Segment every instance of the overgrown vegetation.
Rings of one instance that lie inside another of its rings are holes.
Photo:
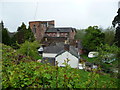
[[[3,52],[2,65],[2,85],[3,89],[14,88],[117,88],[118,86],[118,80],[114,78],[112,78],[108,75],[100,75],[94,72],[88,72],[83,70],[75,69],[70,68],[70,66],[63,67],[51,66],[48,64],[42,64],[38,62],[37,62],[30,57],[19,53],[13,49],[9,46],[3,45],[2,50],[0,50],[1,51]]]
[[[114,71],[118,72],[118,66],[120,58],[119,55],[120,57],[120,48],[117,46],[115,38],[115,28],[112,27],[105,29],[104,30],[95,26],[91,27],[88,27],[87,29],[79,31],[77,31],[81,33],[77,33],[76,39],[78,40],[82,40],[83,48],[83,49],[87,50],[85,51],[87,52],[82,55],[81,56],[81,57],[86,60],[85,61],[93,63],[100,65],[102,70],[106,73],[109,73],[112,77],[116,77],[116,78],[118,77],[118,73],[114,73]],[[99,56],[94,58],[88,58],[88,53],[91,51],[95,51],[99,52]],[[80,35],[82,34],[82,39]]]
[[[106,34],[105,35],[104,43],[109,45],[113,45],[115,41],[114,38],[115,40],[115,29],[111,27],[108,28],[102,31]]]
[[[24,55],[32,57],[32,58],[37,60],[40,59],[41,59],[41,58],[37,50],[38,47],[39,49],[40,45],[37,41],[32,42],[26,41],[24,41],[26,42],[20,45],[19,43],[19,45],[20,49],[17,50],[18,52]]]
[[[120,48],[118,48],[118,47],[114,45],[110,46],[107,44],[103,45],[102,43],[100,46],[100,47],[97,48],[97,50],[99,53],[98,57],[90,58],[87,57],[89,56],[85,54],[81,56],[83,58],[88,62],[94,63],[100,65],[100,66],[103,72],[104,71],[106,73],[108,73],[113,77],[117,78],[118,76],[118,69],[119,67],[118,66],[120,58],[119,59]]]

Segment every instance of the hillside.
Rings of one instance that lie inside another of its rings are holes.
[[[2,53],[2,87],[6,89],[9,88],[118,88],[118,80],[114,78],[112,78],[108,75],[100,75],[94,72],[88,72],[83,70],[75,69],[70,68],[67,64],[67,67],[63,67],[51,66],[48,64],[42,64],[32,59],[28,56],[25,56],[19,53],[10,47],[11,46],[2,45]]]

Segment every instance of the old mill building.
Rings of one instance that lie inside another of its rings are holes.
[[[48,40],[49,42],[49,40],[53,41],[56,40],[60,41],[69,40],[67,39],[72,40],[73,40],[76,33],[76,29],[71,27],[55,27],[55,21],[53,20],[49,21],[31,21],[30,20],[29,25],[32,31],[33,32],[36,39],[37,40],[39,41],[45,39],[43,40]]]

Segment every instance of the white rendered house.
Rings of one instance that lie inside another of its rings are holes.
[[[72,54],[72,52],[68,51],[64,51],[60,53],[55,57],[55,61],[57,61],[59,67],[64,67],[66,65],[63,63],[67,62],[66,63],[71,66],[71,68],[78,68],[79,64],[79,57],[76,55]],[[67,61],[68,59],[68,63]]]

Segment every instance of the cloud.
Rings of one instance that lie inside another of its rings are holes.
[[[1,0],[0,2],[67,2],[72,0]]]
[[[28,25],[29,21],[33,21],[38,20],[36,21],[43,20],[55,20],[56,24],[56,26],[68,26],[78,28],[86,28],[91,25],[100,25],[105,28],[111,25],[111,22],[116,14],[117,14],[118,4],[117,0],[96,0],[39,0],[38,3],[38,7],[36,12],[36,16],[35,17],[35,12],[37,3],[32,1],[38,1],[36,0],[16,0],[14,1],[16,2],[9,2],[14,0],[2,0],[3,2],[1,3],[0,4],[1,5],[0,8],[2,7],[2,19],[4,22],[6,27],[11,31],[16,31],[18,26],[20,26],[22,22],[26,22],[24,23]],[[4,1],[9,1],[7,2]],[[1,15],[0,17],[1,19]],[[106,2],[107,1],[109,2]]]
[[[120,0],[0,0],[0,2],[118,2]]]

